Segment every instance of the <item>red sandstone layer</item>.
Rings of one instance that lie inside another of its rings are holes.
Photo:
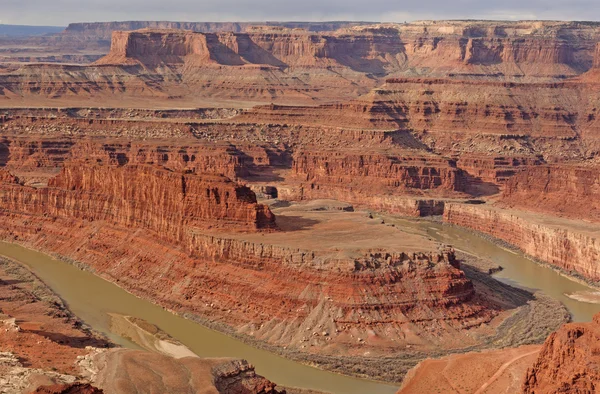
[[[189,312],[228,324],[238,332],[272,344],[305,348],[308,342],[315,342],[313,349],[349,354],[355,351],[357,337],[362,340],[358,347],[400,349],[407,340],[424,348],[443,339],[448,347],[464,346],[454,332],[469,327],[475,329],[499,313],[488,309],[475,297],[472,284],[457,267],[452,251],[425,253],[413,251],[399,252],[368,248],[344,251],[332,248],[313,251],[294,240],[301,247],[286,246],[288,233],[265,236],[233,235],[223,233],[230,230],[270,227],[273,223],[269,210],[256,204],[253,193],[224,180],[170,172],[147,166],[116,167],[92,165],[66,166],[59,175],[49,181],[49,187],[37,189],[4,182],[0,191],[1,214],[5,217],[1,231],[3,239],[11,239],[81,262],[134,293],[151,299],[173,310]],[[306,338],[306,330],[327,331],[313,340]],[[320,237],[339,233],[325,227]],[[424,330],[425,326],[430,327],[418,337],[411,332]],[[221,228],[219,232],[209,229],[209,225]]]
[[[600,255],[600,244],[597,239],[595,226],[576,221],[545,216],[540,216],[524,211],[508,210],[482,205],[448,203],[445,208],[444,215],[445,222],[472,229],[497,238],[517,247],[533,257],[567,272],[578,275],[595,282],[600,280],[600,267],[597,263]]]
[[[238,186],[225,177],[176,173],[150,166],[127,166],[123,167],[97,166],[81,162],[64,167],[59,175],[51,179],[47,188],[36,189],[15,185],[4,190],[1,198],[4,209],[17,211],[19,206],[26,206],[30,214],[48,214],[58,217],[65,216],[87,220],[103,220],[120,225],[152,229],[168,239],[177,240],[181,239],[184,227],[226,226],[232,228],[251,230],[274,227],[274,217],[266,206],[256,204],[256,196],[250,189]]]
[[[552,214],[572,218],[582,219],[588,221],[600,221],[600,176],[598,166],[594,164],[584,165],[579,165],[571,163],[561,165],[539,166],[526,168],[508,181],[501,200],[502,206],[511,207]]]
[[[574,393],[595,393],[598,389],[598,385],[600,381],[600,371],[598,367],[600,363],[600,315],[596,315],[591,323],[573,323],[565,325],[556,332],[550,335],[544,344],[535,363],[528,371],[522,389],[522,393],[529,394]]]

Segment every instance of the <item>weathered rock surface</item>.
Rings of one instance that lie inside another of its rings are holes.
[[[600,348],[600,315],[596,315],[591,323],[573,323],[564,325],[556,332],[550,335],[544,344],[535,363],[528,371],[522,387],[522,392],[528,394],[573,393],[596,393],[600,384]]]
[[[295,53],[302,55],[314,53],[324,57],[341,58],[346,54],[346,64],[357,69],[381,71],[387,62],[396,69],[412,74],[452,75],[457,77],[504,78],[543,77],[558,78],[578,74],[590,68],[593,62],[595,40],[599,37],[598,25],[589,23],[551,22],[497,22],[424,21],[399,25],[395,24],[369,25],[360,22],[356,23],[286,24],[266,23],[266,28],[278,33],[285,32],[282,28],[305,28],[312,31],[334,30],[339,29],[336,33],[340,38],[336,38],[333,33],[314,35],[302,47],[304,51]],[[74,24],[65,30],[67,34],[74,33],[108,39],[110,31],[121,30],[133,30],[142,28],[195,30],[207,33],[215,32],[254,33],[261,30],[250,24],[191,24],[156,22],[127,22],[107,24]],[[354,54],[370,49],[374,56],[359,62],[351,60]],[[266,50],[277,50],[280,44],[276,43],[271,47],[265,47]],[[298,44],[280,46],[288,49],[299,48]],[[281,33],[275,40],[286,36]],[[295,30],[296,40],[300,33]],[[310,48],[321,48],[317,52]]]
[[[161,168],[147,165],[118,167],[97,165],[81,162],[63,167],[60,174],[50,180],[48,187],[39,189],[18,186],[10,189],[4,189],[1,197],[3,209],[16,210],[26,206],[30,214],[49,214],[56,217],[69,217],[91,221],[102,220],[126,226],[146,228],[153,230],[172,240],[181,240],[184,226],[200,227],[225,225],[231,229],[254,230],[274,227],[274,217],[266,206],[257,204],[255,195],[249,188],[239,186],[224,177],[171,172]]]
[[[68,311],[61,299],[55,295],[36,277],[19,264],[5,258],[0,258],[0,349],[0,391],[4,393],[29,393],[41,385],[66,384],[65,388],[79,380],[80,370],[76,364],[77,360],[89,352],[88,347],[108,347],[110,343],[82,327],[82,323]],[[94,391],[72,391],[79,393],[90,393]]]
[[[599,204],[600,188],[600,173],[596,164],[580,165],[566,163],[561,165],[557,164],[545,166],[539,166],[529,167],[519,172],[508,181],[502,195],[501,204],[503,206],[547,213],[572,218],[596,221],[600,220],[600,208]]]
[[[336,229],[326,221],[318,232],[294,236],[294,216],[280,223],[285,232],[270,235],[234,234],[238,232],[274,227],[273,217],[268,208],[256,204],[253,193],[221,178],[177,173],[151,166],[127,165],[119,167],[83,163],[65,166],[59,175],[50,179],[48,187],[35,188],[4,182],[0,192],[2,221],[1,236],[81,262],[127,289],[177,311],[188,312],[227,324],[239,333],[274,345],[329,352],[354,353],[359,338],[361,348],[398,350],[407,341],[425,349],[443,339],[445,347],[464,346],[465,341],[459,341],[454,330],[470,327],[475,330],[499,314],[499,309],[480,300],[474,292],[472,284],[459,269],[452,250],[424,253],[420,237],[404,235],[405,252],[397,246],[391,251],[359,245],[365,242],[365,236],[356,239],[357,247],[342,249],[338,234],[350,226],[368,229],[373,225],[357,224],[369,219],[358,213],[348,213],[352,221],[340,223]],[[369,231],[387,245],[393,235],[383,228]],[[325,243],[311,251],[310,237]],[[314,337],[309,333],[327,331],[327,336]],[[411,332],[424,330],[428,329],[417,337]]]
[[[312,32],[275,26],[244,28],[239,24],[231,24],[228,32],[216,32],[222,27],[205,25],[198,26],[164,22],[144,24],[155,30],[114,32],[110,53],[92,66],[57,64],[10,66],[0,70],[0,97],[13,98],[31,96],[49,103],[56,99],[70,100],[81,96],[102,100],[119,98],[130,100],[141,97],[156,102],[169,98],[185,103],[211,102],[213,98],[242,101],[313,103],[317,101],[338,101],[340,97],[354,98],[381,84],[385,77],[425,77],[523,82],[557,82],[583,74],[592,68],[599,27],[595,24],[556,22],[442,22],[404,24],[346,25],[323,24],[314,26],[315,30],[325,27],[342,27],[332,32]],[[100,47],[105,46],[106,35],[116,24],[73,25],[63,36],[46,38],[46,45],[84,45],[90,41],[85,34],[78,36],[68,31],[87,31],[102,38],[91,39]],[[201,29],[204,33],[187,30],[161,30],[180,26]],[[127,29],[136,23],[121,23]],[[311,77],[305,77],[308,68]]]
[[[537,358],[541,345],[528,345],[515,348],[500,349],[475,353],[455,354],[438,359],[428,359],[422,362],[409,372],[397,394],[449,393],[458,391],[465,393],[491,394],[504,393],[516,393],[520,391],[523,378],[527,370]]]

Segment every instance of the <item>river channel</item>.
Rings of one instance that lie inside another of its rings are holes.
[[[240,341],[173,314],[149,302],[136,297],[113,284],[93,274],[39,252],[33,251],[15,244],[0,242],[0,254],[23,263],[63,299],[73,313],[87,324],[123,346],[134,346],[126,340],[111,333],[109,313],[134,316],[154,324],[202,357],[233,357],[246,359],[255,366],[258,373],[281,385],[314,389],[343,394],[392,394],[398,390],[396,386],[331,373],[307,366],[250,346]],[[595,313],[600,312],[600,304],[586,303],[567,297],[566,294],[591,290],[588,286],[569,279],[550,269],[537,264],[520,254],[497,245],[466,230],[433,222],[417,221],[386,217],[386,221],[406,231],[422,234],[477,256],[489,259],[503,267],[502,271],[494,275],[499,280],[517,286],[529,289],[538,289],[566,304],[574,321],[589,321]]]

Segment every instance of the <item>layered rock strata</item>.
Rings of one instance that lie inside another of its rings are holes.
[[[497,238],[517,247],[530,256],[572,274],[581,276],[591,281],[596,282],[600,280],[600,267],[597,263],[600,255],[600,245],[597,240],[596,229],[595,225],[571,220],[554,218],[550,216],[541,217],[525,211],[505,210],[498,208],[479,205],[448,203],[445,207],[444,218],[445,222],[469,228]]]
[[[502,195],[501,202],[503,206],[541,212],[573,218],[598,221],[600,217],[600,207],[597,202],[600,194],[600,173],[597,165],[593,164],[585,165],[569,164],[565,163],[561,165],[537,166],[524,169],[508,181]]]
[[[246,32],[251,41],[286,64],[290,64],[288,59],[302,59],[303,64],[314,64],[315,59],[333,59],[335,64],[340,64],[360,70],[377,73],[404,70],[409,72],[489,78],[500,76],[509,78],[542,77],[559,79],[567,75],[576,75],[590,68],[593,62],[595,40],[600,36],[598,25],[554,22],[520,22],[516,23],[436,21],[405,24],[390,24],[362,26],[358,23],[353,27],[339,25],[340,30],[332,33],[316,34],[267,26],[263,28],[249,27]],[[245,40],[240,26],[231,26],[235,36],[234,41]],[[218,30],[214,27],[188,26],[192,30],[208,32]],[[166,29],[179,28],[176,24],[163,24],[143,26]],[[88,28],[91,26],[77,25],[73,29]],[[353,58],[358,54],[366,55],[361,60]],[[117,26],[108,26],[108,30],[114,31]],[[267,46],[264,41],[274,41]],[[135,30],[129,28],[119,30]]]
[[[420,190],[435,189],[439,188],[450,191],[462,191],[463,187],[461,173],[452,162],[432,155],[428,156],[415,152],[408,151],[398,155],[382,153],[365,154],[357,152],[320,152],[300,151],[295,154],[292,166],[292,174],[303,182],[310,184],[312,188],[319,187],[333,188],[342,186],[351,190],[356,188],[363,189],[370,189],[373,194],[374,188],[382,192],[415,189]]]
[[[452,250],[428,253],[412,251],[404,253],[370,249],[340,254],[330,250],[309,250],[285,245],[280,237],[252,237],[232,233],[273,227],[273,217],[268,209],[255,203],[253,192],[220,178],[177,173],[150,166],[129,166],[73,165],[65,167],[44,189],[21,186],[16,179],[6,176],[0,194],[1,213],[4,218],[0,234],[5,239],[16,240],[36,248],[78,261],[136,294],[150,299],[173,310],[187,312],[227,324],[239,333],[272,344],[303,349],[313,341],[312,349],[347,353],[356,347],[356,338],[361,338],[361,346],[375,350],[383,346],[397,348],[393,341],[417,343],[427,349],[430,343],[446,338],[446,346],[464,346],[464,342],[454,340],[445,327],[474,328],[496,316],[499,310],[489,309],[476,299],[472,284],[459,269]],[[422,330],[429,325],[426,336],[414,337],[409,332]],[[319,330],[318,338],[308,339],[306,330]]]
[[[266,206],[257,204],[255,194],[248,188],[239,186],[225,177],[177,173],[151,166],[130,166],[120,167],[93,165],[82,163],[70,163],[63,168],[58,176],[50,179],[48,187],[39,189],[17,186],[4,190],[1,200],[3,209],[18,211],[20,206],[27,207],[27,212],[33,214],[47,214],[57,217],[69,217],[91,221],[100,220],[121,225],[151,229],[174,241],[181,240],[184,226],[204,227],[208,225],[251,230],[274,228],[274,217]]]
[[[417,24],[356,26],[326,33],[271,27],[250,29],[246,32],[201,33],[183,30],[147,30],[114,32],[110,52],[91,66],[64,64],[33,64],[17,67],[10,65],[0,72],[0,98],[37,97],[48,103],[55,99],[72,100],[76,97],[97,98],[101,101],[117,98],[131,100],[142,97],[157,102],[168,98],[187,103],[213,102],[214,98],[237,101],[307,103],[339,101],[339,97],[355,98],[380,85],[384,78],[420,76],[466,80],[554,83],[583,74],[591,69],[594,63],[595,44],[599,35],[597,25],[549,22],[527,22],[512,24],[486,22],[439,23],[426,22]],[[66,34],[61,37],[62,41],[74,41],[73,35]]]

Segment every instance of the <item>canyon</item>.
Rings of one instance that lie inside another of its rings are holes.
[[[569,319],[564,307],[539,292],[500,283],[492,274],[501,269],[396,221],[400,216],[469,229],[563,274],[596,287],[599,282],[599,158],[600,24],[593,22],[421,21],[401,24],[356,22],[288,23],[208,23],[146,22],[74,23],[61,33],[38,37],[0,37],[0,239],[41,251],[89,271],[148,301],[257,347],[319,368],[364,378],[403,383],[402,393],[460,389],[464,392],[555,392],[554,376],[584,392],[595,387],[593,348],[595,322],[561,326]],[[165,368],[197,371],[200,380],[235,376],[214,392],[277,392],[278,388],[242,360],[170,359],[168,355],[113,348],[94,356],[101,367],[98,375],[81,382],[113,393],[129,386],[175,391],[180,377],[169,387],[137,378]],[[70,349],[64,365],[92,356]],[[463,372],[484,364],[486,373],[459,378]],[[79,377],[39,384],[73,384]],[[587,343],[591,356],[579,356]],[[84,335],[101,340],[92,330]]]

